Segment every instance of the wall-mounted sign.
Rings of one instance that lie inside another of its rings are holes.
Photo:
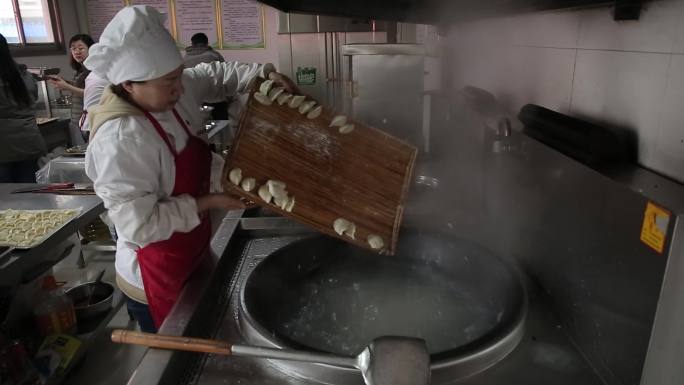
[[[264,12],[263,7],[254,0],[221,0],[221,9],[222,49],[242,49],[265,48],[264,19]]]
[[[189,46],[192,35],[201,32],[208,36],[210,45],[219,49],[246,49],[265,48],[265,33],[264,8],[254,0],[223,0],[219,1],[209,0],[87,0],[87,9],[90,34],[97,40],[106,26],[120,9],[129,5],[148,5],[167,15],[165,26],[172,34],[181,48]]]
[[[297,67],[296,74],[296,81],[297,85],[311,86],[316,84],[316,67]]]
[[[215,48],[220,48],[217,24],[217,15],[216,2],[211,0],[175,0],[175,5],[174,7],[178,46],[183,47],[191,46],[191,37],[197,33],[205,33],[209,39],[209,45]]]
[[[87,0],[87,17],[89,29],[89,33],[97,42],[108,22],[109,23],[119,10],[121,10],[126,4],[124,0]]]

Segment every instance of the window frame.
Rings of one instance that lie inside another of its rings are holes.
[[[21,16],[21,11],[19,7],[19,0],[11,0],[14,8],[14,15],[18,30],[20,43],[9,43],[10,53],[15,57],[53,55],[66,53],[62,28],[61,18],[58,5],[57,0],[46,0],[53,34],[55,41],[51,43],[27,43],[23,26],[23,20]]]

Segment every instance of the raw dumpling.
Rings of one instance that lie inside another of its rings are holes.
[[[355,239],[356,225],[352,222],[348,229],[343,233],[352,239]]]
[[[282,105],[288,102],[289,102],[292,97],[292,95],[288,93],[284,92],[285,93],[281,93],[277,98],[277,103],[280,105]]]
[[[384,247],[384,243],[381,237],[373,234],[368,236],[367,240],[369,245],[372,249],[380,249]]]
[[[343,134],[347,134],[352,132],[354,129],[354,124],[347,124],[345,125],[340,127],[339,129],[339,133]]]
[[[295,197],[293,196],[291,197],[290,197],[287,204],[284,209],[284,210],[291,213],[295,205]]]
[[[333,228],[335,232],[339,235],[343,235],[347,230],[347,229],[351,227],[351,222],[343,218],[337,218],[333,223]]]
[[[272,101],[267,95],[260,92],[255,92],[254,94],[254,98],[259,102],[264,105],[268,105],[267,106],[272,104]]]
[[[332,120],[329,126],[330,127],[341,127],[345,125],[346,125],[347,119],[348,118],[344,115],[336,115]]]
[[[239,168],[235,168],[231,170],[229,174],[229,181],[235,185],[239,185],[242,180],[242,170]]]
[[[307,117],[309,119],[315,119],[321,115],[322,111],[322,106],[317,106],[310,111],[308,112]]]
[[[293,108],[298,108],[304,101],[306,97],[307,96],[301,95],[294,95],[290,100],[288,104],[289,107],[295,109]]]
[[[274,101],[286,90],[282,87],[278,87],[271,89],[272,90],[268,93],[268,97],[272,100],[270,101]]]
[[[272,196],[276,198],[283,197],[287,197],[286,184],[283,182],[275,180],[268,180],[266,184],[269,192]]]
[[[269,191],[267,184],[263,184],[258,190],[258,193],[259,197],[267,203],[270,203],[272,199],[272,195]]]
[[[335,232],[340,235],[345,235],[353,239],[354,239],[355,235],[356,227],[354,223],[343,218],[339,218],[334,221],[333,226]]]
[[[253,190],[255,188],[256,184],[256,180],[253,178],[246,178],[242,180],[241,185],[242,189],[245,191],[249,192]]]
[[[265,80],[265,81],[261,83],[259,90],[263,95],[268,95],[271,88],[273,84],[273,81],[271,80]]]
[[[289,197],[286,195],[282,195],[280,196],[274,196],[274,204],[280,208],[284,210],[285,210],[289,201]]]
[[[300,114],[305,114],[309,112],[316,104],[316,102],[314,101],[308,101],[304,102],[300,105],[298,110]]]

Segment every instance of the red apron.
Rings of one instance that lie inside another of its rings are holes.
[[[138,250],[137,255],[149,308],[157,330],[172,308],[189,276],[207,253],[210,241],[211,227],[209,216],[205,213],[200,215],[201,224],[189,232],[174,232],[168,240],[156,242]],[[211,154],[209,147],[204,141],[191,134],[186,124],[174,109],[173,114],[188,136],[187,144],[181,152],[177,153],[168,136],[159,123],[151,114],[145,112],[145,115],[152,124],[175,158],[175,183],[171,196],[188,194],[196,198],[209,193]]]

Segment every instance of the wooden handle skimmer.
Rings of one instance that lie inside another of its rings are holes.
[[[209,339],[192,338],[180,336],[171,336],[125,330],[112,330],[111,340],[116,343],[131,344],[163,349],[188,351],[197,352],[227,355],[232,355],[232,345],[228,343]]]
[[[126,330],[113,330],[111,340],[116,343],[133,344],[156,348],[217,354],[263,358],[318,363],[343,366],[353,368],[359,368],[357,358],[324,353],[302,351],[232,344],[215,340],[153,334]]]

